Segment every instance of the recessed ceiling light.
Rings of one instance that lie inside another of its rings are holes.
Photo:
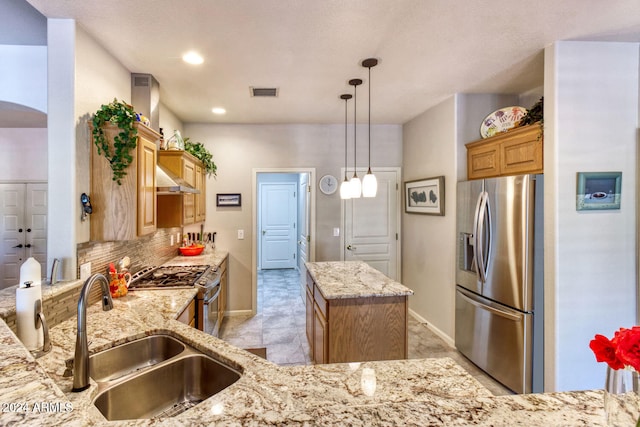
[[[212,112],[215,114],[221,115],[226,113],[226,109],[221,107],[214,107],[216,108],[212,108]]]
[[[195,65],[202,64],[204,60],[203,59],[197,52],[192,51],[183,55],[182,59],[186,62]]]

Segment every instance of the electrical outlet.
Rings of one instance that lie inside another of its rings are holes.
[[[170,246],[173,246],[174,244],[174,237],[172,233],[170,236]]]
[[[243,229],[239,229],[238,231],[237,229],[237,236],[238,240],[240,240],[244,239],[244,231]]]
[[[340,235],[340,229],[338,227],[334,227],[336,228],[333,228],[333,236],[335,237],[339,237]]]
[[[80,265],[80,280],[87,280],[91,275],[91,262],[88,262]]]

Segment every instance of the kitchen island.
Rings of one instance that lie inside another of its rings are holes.
[[[334,262],[306,262],[307,273],[306,304],[306,330],[311,350],[312,360],[316,363],[332,363],[383,360],[406,359],[408,354],[408,297],[413,291],[388,277],[361,261],[338,261]]]
[[[605,425],[601,391],[538,394],[495,397],[457,364],[449,358],[336,364],[290,367],[278,366],[177,321],[176,317],[194,296],[196,289],[174,289],[131,292],[125,297],[114,299],[114,310],[103,312],[98,303],[88,307],[87,326],[91,354],[145,336],[161,333],[175,337],[241,372],[241,378],[231,386],[176,417],[159,420],[137,420],[134,425],[359,425],[535,425],[592,426]],[[68,376],[65,362],[74,356],[76,318],[71,318],[50,329],[53,351],[35,360],[4,322],[0,322],[0,339],[4,353],[0,361],[0,425],[74,426],[99,425],[121,425],[127,422],[108,422],[92,403],[98,391],[92,379],[89,389],[79,393],[71,393],[72,378]]]

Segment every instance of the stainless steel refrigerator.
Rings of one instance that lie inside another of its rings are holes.
[[[522,175],[470,181],[459,182],[457,188],[457,246],[455,340],[457,349],[475,364],[501,383],[516,393],[543,392],[543,175]]]

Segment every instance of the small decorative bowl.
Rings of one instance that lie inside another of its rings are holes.
[[[191,245],[193,246],[183,247],[179,247],[179,249],[182,255],[187,256],[193,256],[200,255],[203,251],[205,246],[201,245]]]

